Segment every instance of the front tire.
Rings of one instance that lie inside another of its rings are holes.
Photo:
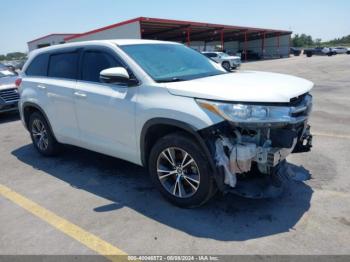
[[[38,112],[35,112],[30,115],[28,128],[30,133],[33,144],[37,151],[41,154],[45,156],[53,156],[57,154],[61,145],[56,141],[56,140],[53,134],[49,125],[46,120],[42,114]]]
[[[211,175],[210,167],[206,158],[201,152],[203,151],[194,141],[182,133],[174,133],[159,139],[153,147],[150,154],[149,161],[149,171],[152,181],[165,198],[175,205],[182,207],[196,207],[201,205],[208,201],[215,192],[215,187],[213,179]]]
[[[225,61],[222,63],[222,66],[225,70],[229,72],[231,68],[231,66],[229,62]]]

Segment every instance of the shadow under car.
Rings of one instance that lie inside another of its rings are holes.
[[[128,207],[149,218],[193,236],[224,241],[243,241],[286,232],[293,228],[303,215],[310,207],[310,202],[313,191],[308,185],[301,181],[287,180],[284,193],[279,198],[255,200],[242,198],[231,194],[224,195],[218,194],[208,203],[200,208],[192,209],[182,209],[172,205],[162,198],[160,194],[152,185],[147,173],[146,169],[115,158],[70,146],[66,148],[62,154],[55,158],[46,158],[39,155],[32,145],[28,144],[11,152],[17,159],[67,183],[73,187],[83,190],[114,202],[104,206],[91,207],[94,212],[111,212],[123,207]]]

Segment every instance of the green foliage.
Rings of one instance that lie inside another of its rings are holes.
[[[301,35],[297,34],[291,39],[292,43],[292,47],[306,47],[325,46],[331,47],[338,46],[350,46],[350,35],[339,38],[334,39],[330,41],[324,42],[319,38],[318,38],[314,40],[310,35],[302,34]]]
[[[315,43],[311,36],[310,35],[302,34],[301,35],[297,34],[293,37],[292,38],[292,46],[295,47],[309,47],[314,45]]]
[[[5,55],[0,55],[0,61],[7,60],[5,61],[17,60],[21,60],[25,58],[26,58],[27,54],[20,52],[11,52],[13,53],[9,53]]]
[[[350,35],[346,36],[345,36],[341,38],[337,38],[327,42],[323,42],[323,44],[333,46],[339,45],[350,46]]]

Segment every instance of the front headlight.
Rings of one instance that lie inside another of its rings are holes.
[[[291,107],[285,106],[276,106],[254,105],[247,104],[231,103],[217,102],[199,99],[196,99],[197,103],[204,109],[208,110],[222,117],[227,120],[234,122],[243,123],[281,123],[290,122],[294,119],[291,116]]]

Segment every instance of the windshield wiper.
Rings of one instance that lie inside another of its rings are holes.
[[[170,78],[166,78],[157,80],[157,82],[161,83],[170,82],[176,82],[183,81],[185,80],[180,78],[174,77]]]

